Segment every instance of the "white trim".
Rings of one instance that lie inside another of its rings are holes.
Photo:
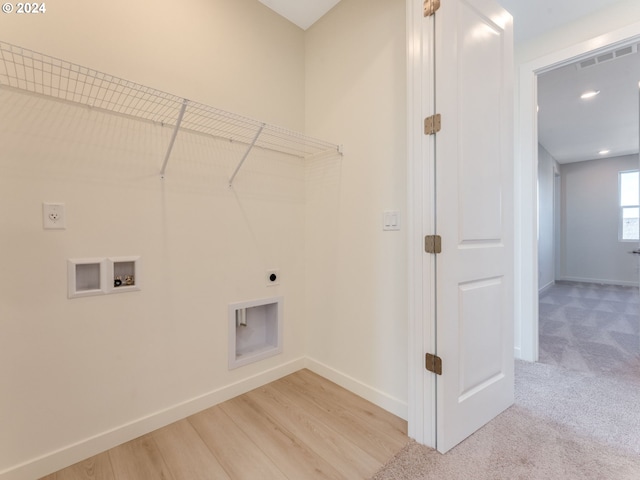
[[[149,415],[119,426],[55,451],[0,472],[0,480],[22,480],[42,477],[50,473],[61,469],[135,438],[182,419],[249,391],[305,368],[305,359],[302,357],[239,381],[185,401]]]
[[[407,403],[386,393],[372,387],[352,377],[329,366],[311,358],[307,357],[305,360],[305,367],[315,373],[325,378],[355,394],[363,398],[405,420],[407,419]]]
[[[107,264],[105,258],[75,258],[67,260],[67,277],[68,291],[67,298],[72,299],[90,296],[105,295],[107,292],[108,277],[107,276]],[[95,286],[97,288],[85,289],[78,289],[78,280],[77,269],[79,265],[95,265],[97,270],[99,284]]]
[[[233,303],[228,305],[228,369],[230,370],[274,356],[283,352],[283,308],[284,300],[282,295],[268,298]],[[249,319],[252,315],[246,310],[263,307],[253,311],[261,313],[260,318],[255,319],[254,328],[249,327],[252,340],[249,345],[250,349],[246,351],[246,338],[243,331],[238,329],[236,313],[243,310],[245,317],[245,327],[247,322],[252,323]],[[257,344],[257,330],[262,329],[262,341]]]
[[[106,292],[109,294],[118,293],[122,293],[141,290],[141,280],[142,276],[140,255],[133,255],[135,256],[109,257],[107,260],[107,281]],[[134,264],[133,275],[133,285],[122,285],[117,287],[114,285],[116,265],[118,263],[129,263],[129,262]]]
[[[638,209],[640,205],[639,199],[636,199],[636,204],[627,204],[623,205],[621,204],[622,198],[622,178],[623,174],[628,174],[633,173],[638,174],[640,169],[636,168],[637,169],[624,170],[618,171],[618,207],[619,211],[618,226],[618,242],[625,243],[638,243],[639,239],[638,238],[628,239],[623,238],[624,228],[624,212],[626,208],[633,208]]]
[[[408,407],[407,403],[370,386],[346,374],[308,357],[302,357],[258,374],[185,401],[157,412],[83,440],[4,471],[0,472],[0,480],[22,480],[41,477],[76,463],[92,456],[206,409],[302,369],[306,368],[401,418],[406,420],[408,416]]]
[[[543,56],[523,64],[519,67],[519,87],[515,169],[516,179],[516,277],[515,286],[516,316],[520,323],[520,337],[515,339],[516,347],[520,354],[519,358],[529,361],[538,361],[538,308],[537,267],[538,263],[537,240],[537,192],[536,188],[538,155],[536,106],[537,102],[537,74],[576,59],[591,52],[610,48],[615,45],[622,45],[640,39],[640,23],[637,22],[624,27]]]
[[[424,253],[424,236],[427,229],[433,233],[433,215],[429,208],[433,203],[433,167],[433,155],[428,154],[433,147],[433,140],[422,134],[421,124],[426,112],[433,112],[433,95],[429,95],[428,89],[433,89],[433,82],[425,84],[433,75],[429,71],[430,52],[425,50],[424,38],[430,30],[424,18],[422,0],[407,0],[407,181],[408,277],[408,402],[407,407],[408,435],[419,443],[435,448],[436,434],[436,396],[434,376],[424,370],[424,354],[428,351],[434,351],[435,346],[433,286],[433,270],[432,259]]]
[[[539,287],[538,295],[542,294],[548,290],[556,284],[555,280],[552,280],[545,285],[540,288]]]
[[[640,286],[638,282],[618,280],[586,278],[578,277],[565,276],[557,280],[562,281],[569,281],[576,282],[597,284],[608,285],[612,285],[625,286],[636,287]]]

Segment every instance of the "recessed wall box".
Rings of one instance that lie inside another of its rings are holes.
[[[106,294],[107,276],[106,260],[102,258],[84,258],[82,259],[70,259],[67,261],[68,267],[68,298],[73,298],[100,295]]]
[[[109,282],[108,289],[108,293],[117,293],[140,290],[140,256],[129,256],[125,257],[110,257],[108,260],[108,278]]]
[[[229,320],[229,370],[278,354],[282,352],[282,309],[283,301],[281,296],[267,299],[235,303],[230,305],[228,310]]]

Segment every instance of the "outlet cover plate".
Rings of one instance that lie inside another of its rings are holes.
[[[66,227],[65,203],[53,203],[43,202],[43,229],[65,229]]]

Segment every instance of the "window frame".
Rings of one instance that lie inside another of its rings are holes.
[[[640,194],[635,204],[622,204],[622,179],[624,174],[635,173],[639,175],[639,182],[640,180],[640,169],[633,169],[629,170],[618,171],[618,195],[617,199],[618,209],[618,242],[629,242],[638,243],[640,240],[640,235],[638,238],[628,239],[623,238],[624,224],[624,212],[626,208],[634,208],[638,209],[640,219]]]

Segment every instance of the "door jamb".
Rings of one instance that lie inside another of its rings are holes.
[[[424,135],[420,126],[426,112],[433,110],[433,88],[431,59],[425,40],[430,30],[423,17],[423,0],[406,0],[407,28],[407,154],[408,264],[408,435],[419,443],[436,448],[436,387],[434,375],[424,370],[424,354],[435,349],[435,289],[434,285],[435,271],[432,256],[424,254],[424,231],[433,231],[434,215],[432,210],[434,190],[433,185],[434,140]]]

